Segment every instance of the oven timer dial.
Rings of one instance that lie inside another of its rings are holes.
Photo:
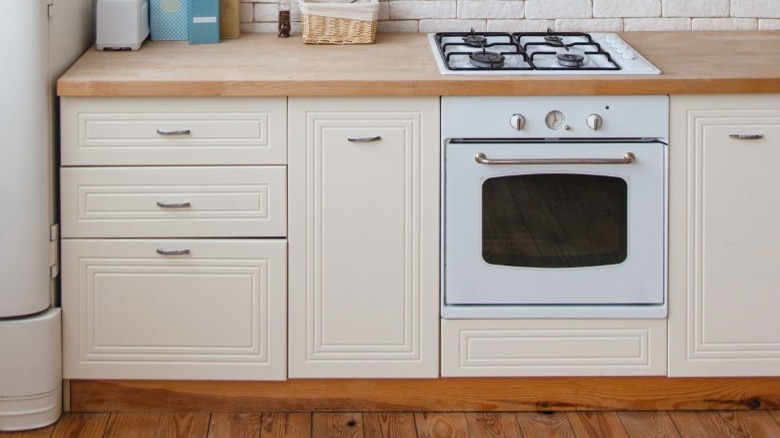
[[[558,130],[565,127],[565,118],[562,112],[557,110],[552,111],[548,112],[545,118],[545,122],[548,128]]]
[[[516,130],[521,130],[524,128],[526,121],[524,116],[520,114],[513,114],[510,119],[510,125]]]

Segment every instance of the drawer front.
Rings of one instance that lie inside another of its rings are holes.
[[[254,167],[225,167],[61,168],[61,212],[62,236],[66,238],[86,237],[285,237],[287,224],[286,166],[258,166]]]
[[[64,378],[69,379],[87,378],[220,379],[285,379],[286,372],[286,240],[73,240],[65,239],[62,243],[62,292],[64,352]],[[162,255],[157,252],[187,252],[180,255]]]
[[[286,98],[231,98],[227,97],[193,98],[83,98],[62,98],[62,166],[95,165],[178,165],[219,164],[286,164]]]
[[[591,376],[614,375],[666,375],[666,320],[442,320],[442,376]]]

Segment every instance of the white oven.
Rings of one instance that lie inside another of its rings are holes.
[[[442,99],[442,316],[452,318],[564,317],[666,317],[666,257],[668,97],[664,96],[542,96],[538,97],[446,97]]]

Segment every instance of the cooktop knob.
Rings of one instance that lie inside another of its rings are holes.
[[[524,128],[526,121],[524,116],[520,114],[513,114],[510,119],[510,125],[516,130],[521,130]]]
[[[586,122],[588,127],[595,131],[599,130],[603,124],[603,120],[601,116],[597,114],[591,114],[587,117]]]

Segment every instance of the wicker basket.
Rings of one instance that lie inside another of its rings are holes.
[[[299,0],[302,16],[302,38],[305,43],[316,44],[365,44],[374,42],[379,4],[377,0],[357,0],[353,2],[349,0]]]

